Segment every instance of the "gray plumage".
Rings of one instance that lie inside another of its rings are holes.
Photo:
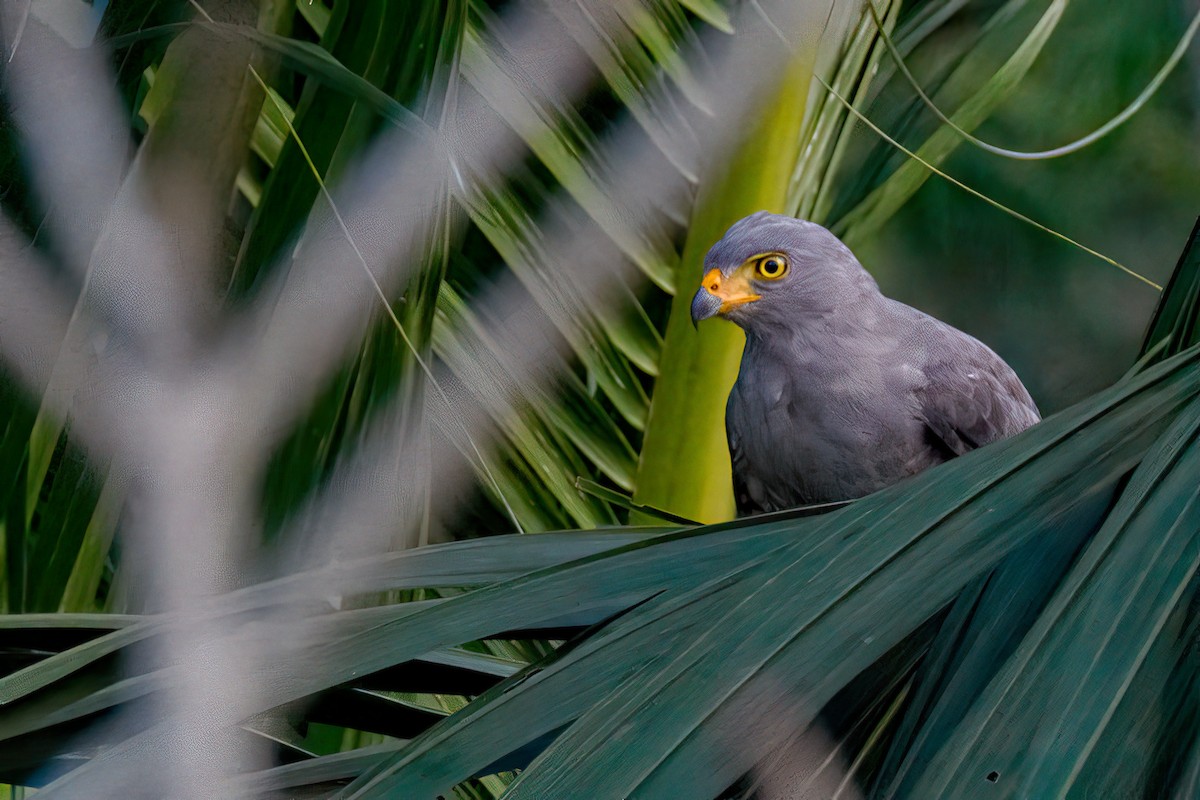
[[[812,222],[760,212],[735,223],[706,256],[705,269],[713,284],[738,281],[758,298],[726,309],[722,315],[746,330],[746,345],[737,380],[727,403],[726,423],[738,511],[745,514],[860,497],[981,446],[1024,430],[1040,419],[1035,403],[1011,368],[986,345],[947,324],[881,294],[877,285],[845,245],[827,230]],[[771,251],[785,257],[789,265],[782,279],[745,281],[747,260]],[[693,304],[694,320],[717,314],[721,300],[702,285]]]

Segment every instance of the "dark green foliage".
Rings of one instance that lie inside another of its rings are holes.
[[[264,751],[277,767],[240,775],[240,788],[285,797],[493,797],[520,770],[506,797],[711,797],[752,786],[809,729],[829,728],[845,757],[830,762],[872,797],[1195,796],[1200,785],[1196,572],[1200,551],[1196,479],[1200,466],[1200,228],[1196,229],[1151,322],[1142,359],[1127,379],[1025,433],[861,501],[716,525],[650,529],[612,528],[631,504],[596,481],[633,491],[670,296],[623,286],[630,302],[618,312],[565,324],[574,370],[498,418],[500,447],[475,469],[490,471],[458,518],[458,534],[582,527],[601,530],[472,539],[327,567],[228,593],[208,609],[229,636],[260,637],[264,618],[285,646],[251,678],[265,688],[247,720],[213,709],[248,751]],[[451,388],[489,349],[467,295],[508,268],[537,300],[555,296],[559,277],[532,253],[562,188],[595,219],[608,212],[590,155],[627,112],[659,114],[638,92],[664,72],[681,84],[693,79],[673,56],[724,10],[709,1],[661,2],[588,90],[605,108],[561,108],[527,139],[529,168],[454,205],[448,194],[431,202],[438,230],[402,300],[387,298],[402,330],[381,309],[365,339],[275,453],[263,488],[266,536],[274,545],[287,520],[358,446],[378,411],[390,402],[414,417],[435,391],[418,360],[434,364]],[[213,28],[253,39],[279,59],[269,75],[305,148],[284,132],[274,160],[258,155],[250,173],[264,177],[229,284],[234,307],[269,286],[322,197],[319,179],[334,181],[390,125],[414,132],[437,126],[464,46],[466,26],[492,23],[484,4],[378,2],[300,6],[273,30]],[[157,741],[175,674],[156,647],[170,617],[16,613],[0,619],[0,781],[87,792],[94,778]],[[95,510],[107,477],[64,432],[37,417],[37,400],[0,383],[0,509],[4,522],[6,610],[23,612],[96,607],[113,523]],[[122,93],[136,119],[146,71],[178,32],[182,4],[113,2],[106,17]],[[809,208],[838,219],[886,180],[896,155],[877,146],[843,184],[833,180],[844,141],[830,133]],[[905,53],[940,30],[936,15],[954,2],[923,2],[890,17]],[[1026,4],[987,4],[989,14],[940,66],[930,86],[948,83],[974,46]],[[675,279],[672,243],[655,239],[622,247],[661,288]],[[929,124],[908,102],[879,112],[896,132],[925,137]],[[876,65],[868,36],[847,82],[853,90]],[[119,720],[103,748],[75,737]],[[29,210],[18,192],[4,202]]]
[[[104,39],[121,41],[125,37],[164,26],[180,23],[189,16],[188,3],[183,0],[109,0],[101,24]],[[143,70],[161,59],[169,40],[163,37],[142,37],[120,50],[115,61],[118,88],[129,109],[131,121],[135,120],[139,94],[142,90]]]
[[[1186,247],[1160,299],[1150,323],[1142,347],[1142,362],[1154,363],[1184,350],[1200,341],[1200,219],[1191,234]]]
[[[235,297],[248,293],[259,281],[307,217],[319,193],[319,184],[307,165],[310,158],[322,179],[327,181],[329,168],[339,150],[344,161],[363,148],[376,123],[373,115],[354,114],[355,97],[315,80],[307,82],[295,106],[296,114],[293,124],[307,152],[307,160],[295,140],[289,137],[264,187],[263,196],[250,221],[233,278],[232,289]],[[321,46],[348,71],[362,77],[371,85],[381,86],[399,53],[412,52],[420,39],[407,40],[396,33],[422,33],[409,18],[429,4],[388,3],[379,0],[357,4],[352,14],[349,3],[336,3],[329,24],[321,38]]]
[[[368,772],[348,790],[355,796],[430,796],[486,767],[510,749],[569,725],[512,787],[515,797],[626,794],[712,796],[780,744],[859,673],[953,599],[957,591],[1027,545],[1101,529],[1073,571],[1089,576],[1090,550],[1102,556],[1123,542],[1133,558],[1148,543],[1169,574],[1186,575],[1188,559],[1142,530],[1196,530],[1180,513],[1190,513],[1194,482],[1182,494],[1168,476],[1191,474],[1186,459],[1200,385],[1200,354],[1194,348],[1016,438],[955,461],[903,485],[817,518],[782,515],[652,538],[428,604],[343,612],[337,654],[299,675],[284,666],[263,706],[288,703],[344,682],[355,671],[373,672],[417,657],[433,648],[556,619],[567,596],[586,624],[627,606],[634,607],[534,669],[502,682]],[[36,717],[38,728],[144,694],[129,683],[118,692],[102,688],[52,712],[43,708]],[[1119,646],[1125,637],[1071,639],[1072,625],[1053,630],[1076,648]],[[1153,607],[1168,615],[1180,593],[1159,580],[1141,584],[1163,595]],[[1089,591],[1125,594],[1127,568],[1108,569],[1115,585]],[[441,558],[459,559],[460,545],[416,556],[433,568]],[[1142,465],[1110,512],[1109,495],[1140,461]],[[8,736],[28,729],[35,716],[8,716]],[[491,553],[529,538],[492,540]],[[1052,689],[1075,681],[1069,677],[1032,684]],[[1129,622],[1152,642],[1157,627]],[[1021,765],[1005,765],[1001,774],[1018,780]],[[417,766],[427,757],[442,765],[436,773]],[[1009,717],[1001,730],[1022,742]],[[956,726],[942,752],[965,735]],[[1110,697],[1100,684],[1085,699]],[[615,725],[626,731],[619,742],[610,736]],[[1045,719],[1035,703],[1030,722]],[[1124,684],[1114,672],[1096,677]],[[1051,612],[1067,601],[1060,590]],[[1032,631],[1049,624],[1041,614]],[[1106,607],[1099,598],[1083,607]],[[1120,650],[1134,657],[1143,647]],[[945,790],[958,797],[965,786]]]
[[[35,482],[30,475],[30,458],[37,448],[33,435],[37,407],[10,381],[0,385],[0,420],[4,421],[0,442],[0,501],[4,516],[5,583],[7,590],[4,602],[9,613],[58,611],[77,561],[86,533],[94,517],[102,483],[100,473],[69,438],[67,430],[59,434],[44,471]]]

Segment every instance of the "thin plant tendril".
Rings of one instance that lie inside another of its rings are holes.
[[[993,145],[976,137],[958,125],[940,109],[926,93],[913,75],[881,20],[873,2],[867,2],[867,7],[881,38],[898,68],[926,106],[947,126],[969,143],[989,153],[1016,160],[1044,160],[1064,156],[1081,150],[1111,133],[1130,119],[1150,100],[1183,58],[1200,28],[1200,11],[1195,15],[1176,47],[1160,70],[1138,96],[1123,110],[1107,122],[1087,135],[1062,146],[1042,151],[1019,151]]]
[[[1141,282],[1161,292],[1163,287],[1128,267],[1105,255],[1074,240],[991,198],[944,172],[901,144],[878,127],[821,77],[817,75],[816,80],[855,116],[888,143],[935,174],[1010,216],[1033,226],[1109,264],[1115,267]]]

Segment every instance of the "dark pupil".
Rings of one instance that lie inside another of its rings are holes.
[[[779,260],[774,259],[765,260],[763,267],[765,274],[772,275],[777,274],[781,269]]]

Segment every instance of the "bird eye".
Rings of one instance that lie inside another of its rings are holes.
[[[788,262],[784,256],[777,254],[773,254],[760,258],[756,263],[755,270],[757,277],[769,280],[775,280],[784,276],[788,269]]]

